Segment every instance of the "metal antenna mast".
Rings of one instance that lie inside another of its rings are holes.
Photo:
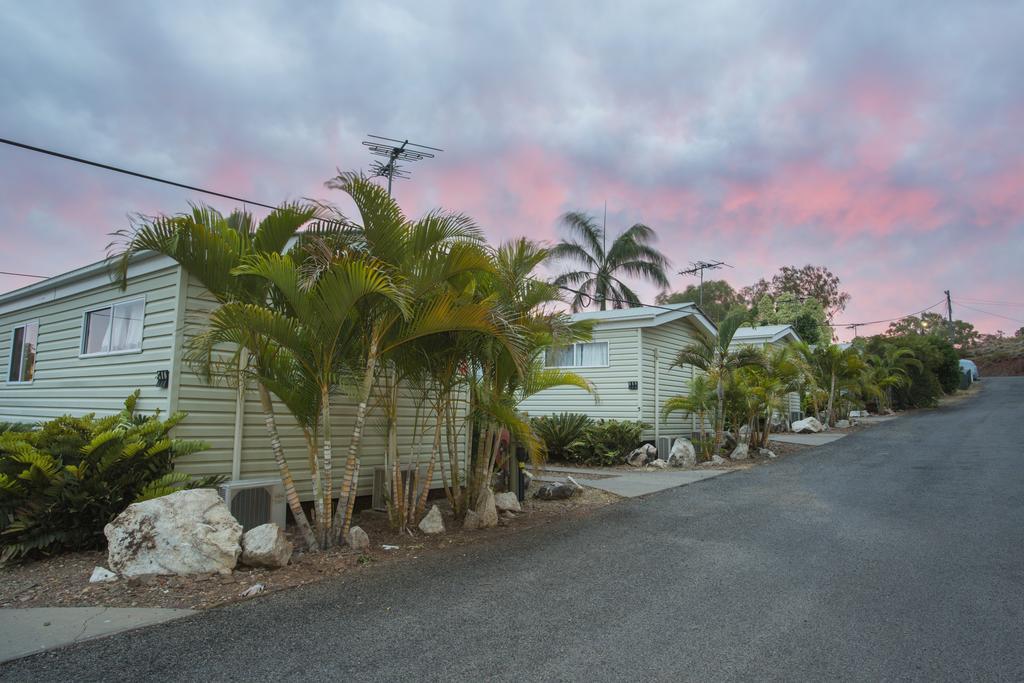
[[[722,261],[715,261],[711,262],[705,261],[698,261],[696,262],[690,262],[690,268],[681,271],[677,274],[684,275],[699,275],[700,279],[699,294],[699,300],[698,305],[703,307],[703,292],[704,270],[715,270],[722,267],[727,267],[732,268],[732,266]]]
[[[362,141],[363,145],[368,147],[372,155],[383,157],[387,161],[374,161],[370,168],[373,177],[385,177],[388,181],[388,195],[392,195],[392,182],[395,178],[406,179],[410,177],[409,172],[398,164],[399,161],[412,162],[434,157],[433,152],[440,152],[444,150],[410,142],[406,140],[397,140],[376,135],[368,134],[367,137],[373,139]]]

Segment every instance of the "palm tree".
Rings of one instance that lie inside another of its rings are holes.
[[[671,397],[664,402],[663,409],[663,416],[667,418],[670,413],[677,411],[683,411],[695,415],[698,421],[698,429],[701,446],[702,457],[708,457],[705,441],[705,417],[709,411],[714,409],[717,398],[717,392],[708,380],[707,375],[695,375],[690,382],[688,394]]]
[[[833,426],[836,420],[835,409],[837,390],[841,388],[840,384],[849,380],[855,379],[863,367],[864,363],[859,350],[855,347],[841,348],[838,344],[820,345],[813,350],[819,377],[819,382],[822,387],[827,387],[828,397],[826,409],[829,426]]]
[[[571,303],[573,312],[577,312],[595,301],[602,311],[610,304],[615,309],[642,305],[638,295],[620,279],[620,275],[642,278],[664,289],[670,286],[665,271],[669,264],[665,256],[651,245],[655,238],[654,230],[638,222],[616,237],[608,250],[605,228],[599,226],[594,218],[581,212],[568,212],[560,220],[570,236],[552,249],[550,255],[553,260],[569,262],[579,269],[561,273],[553,282],[560,287],[571,287],[576,290]]]
[[[719,454],[723,436],[725,416],[724,411],[725,387],[735,371],[741,368],[755,366],[761,363],[760,356],[756,349],[745,345],[735,350],[729,349],[737,329],[745,322],[746,312],[739,312],[726,317],[718,327],[718,335],[714,337],[702,335],[681,350],[674,362],[674,366],[690,365],[706,373],[716,382],[717,404],[714,445],[714,453]]]
[[[232,271],[248,257],[283,253],[290,242],[319,215],[317,208],[297,203],[280,206],[257,224],[248,212],[235,212],[226,217],[207,205],[193,205],[190,212],[172,216],[135,219],[130,228],[113,233],[118,240],[109,245],[117,261],[116,276],[122,287],[127,287],[129,263],[135,254],[151,250],[169,257],[179,264],[190,277],[202,285],[221,304],[232,302],[260,306],[266,303],[271,294],[269,283],[259,278],[233,275]],[[237,383],[238,391],[244,391],[247,377],[255,379],[273,456],[278,466],[288,503],[301,534],[312,550],[318,546],[301,504],[279,435],[271,395],[265,381],[275,361],[265,343],[243,326],[230,331],[222,328],[221,334],[231,337],[233,352],[227,356],[210,354],[201,375],[210,383],[221,381]]]
[[[880,408],[890,408],[892,400],[891,394],[893,388],[899,388],[907,385],[910,381],[908,368],[913,367],[919,370],[923,367],[921,361],[917,359],[911,349],[899,347],[887,347],[883,355],[871,354],[866,357],[867,365],[865,372],[871,388],[878,401]]]

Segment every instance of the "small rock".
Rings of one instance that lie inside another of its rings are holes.
[[[518,499],[518,498],[514,492],[506,492],[495,495],[495,503],[496,507],[499,512],[509,511],[516,512],[521,512],[522,508]]]
[[[265,588],[264,584],[260,583],[256,583],[248,588],[239,595],[244,598],[253,596],[263,591]]]
[[[468,510],[465,514],[462,526],[463,530],[476,530],[480,528],[480,518],[474,510]]]
[[[842,419],[836,421],[835,426],[836,428],[841,429],[850,428],[851,424],[849,420]]]
[[[366,532],[358,526],[350,527],[347,538],[348,543],[352,549],[358,552],[364,552],[370,548],[370,540]]]
[[[770,449],[764,448],[760,448],[758,451],[758,456],[770,459],[775,459],[778,457],[776,453]]]
[[[725,431],[723,434],[723,450],[730,451],[734,449],[738,444],[737,438],[733,433],[729,431]]]
[[[696,452],[691,440],[684,438],[677,438],[673,443],[668,460],[669,465],[675,467],[692,466],[696,464]]]
[[[668,467],[668,463],[664,460],[659,458],[648,464],[652,467],[659,469],[665,469]]]
[[[535,497],[542,500],[558,500],[571,498],[579,489],[572,484],[560,482],[546,484],[540,487],[535,494]]]
[[[419,523],[418,527],[424,534],[433,535],[444,533],[445,529],[442,515],[437,505],[435,503],[425,517]]]
[[[101,566],[96,566],[91,575],[89,581],[91,583],[103,583],[116,581],[118,579],[118,575]]]
[[[479,528],[491,528],[497,526],[498,518],[494,494],[490,488],[486,488],[476,507],[476,513],[479,517]]]
[[[729,463],[718,454],[712,456],[711,463],[714,465],[725,465]]]
[[[382,544],[382,549],[389,551],[397,550],[401,547],[400,546],[394,545]]]
[[[566,476],[566,483],[574,487],[577,491],[581,491],[585,488],[580,484],[571,476]]]
[[[730,455],[730,459],[734,461],[739,461],[746,460],[749,456],[749,446],[745,443],[737,445]]]
[[[286,566],[290,560],[293,552],[293,547],[281,528],[275,523],[269,523],[252,528],[242,536],[242,552],[241,561],[251,567],[257,567],[278,568]]]

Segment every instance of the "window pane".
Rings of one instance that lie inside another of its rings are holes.
[[[547,349],[545,359],[545,365],[548,367],[572,367],[574,364],[574,346],[571,345],[566,347],[552,348]]]
[[[133,301],[113,306],[109,351],[136,350],[141,348],[143,325],[144,301]]]
[[[21,365],[22,350],[24,345],[24,339],[25,327],[18,327],[14,329],[12,341],[12,346],[9,370],[9,381],[14,382],[19,381]]]
[[[608,342],[593,342],[591,343],[582,343],[578,345],[579,351],[579,365],[584,366],[603,366],[608,364]]]
[[[102,352],[108,350],[109,340],[111,309],[107,308],[87,313],[86,322],[85,339],[83,345],[83,353],[89,354]]]
[[[24,327],[24,341],[21,354],[21,364],[20,381],[30,381],[34,375],[38,329],[38,323],[30,323]]]

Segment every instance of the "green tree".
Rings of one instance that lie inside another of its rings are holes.
[[[650,244],[655,240],[655,231],[644,224],[635,224],[617,236],[608,249],[605,231],[592,216],[579,212],[570,212],[563,215],[561,221],[569,236],[550,251],[552,261],[569,264],[577,269],[561,273],[554,280],[555,285],[571,287],[579,291],[571,299],[572,310],[576,312],[593,303],[605,311],[609,304],[615,309],[642,305],[639,296],[620,278],[627,276],[644,279],[664,289],[669,285],[665,272],[669,264],[665,256]]]
[[[755,304],[751,314],[756,325],[773,325],[778,324],[791,325],[803,341],[809,344],[830,343],[832,339],[832,329],[828,322],[828,318],[820,302],[813,298],[800,299],[790,293],[783,293],[776,296],[765,294]]]
[[[908,334],[931,335],[948,338],[950,334],[950,325],[947,318],[939,314],[931,312],[925,312],[917,316],[910,316],[891,323],[886,330],[886,336],[899,336]],[[972,324],[961,320],[954,320],[952,342],[957,351],[967,351],[977,344],[981,339],[981,335],[977,332]]]
[[[758,301],[766,294],[777,297],[783,294],[789,294],[800,300],[812,298],[820,302],[830,322],[838,312],[844,311],[850,299],[850,295],[841,289],[840,278],[824,266],[816,266],[808,264],[802,267],[785,266],[769,281],[762,279],[753,285],[742,290],[743,296],[752,303]]]
[[[703,300],[702,309],[711,319],[717,323],[738,309],[745,309],[746,307],[742,298],[726,280],[708,280],[703,283]],[[661,293],[656,296],[656,304],[670,304],[692,302],[699,302],[701,298],[700,286],[691,284],[682,292]]]
[[[729,349],[736,331],[745,321],[745,314],[734,314],[727,317],[718,327],[718,335],[713,337],[702,335],[681,350],[674,362],[674,366],[690,365],[707,374],[716,385],[716,419],[713,452],[719,455],[724,430],[725,410],[724,412],[725,389],[734,372],[741,368],[757,365],[761,362],[760,357],[756,350],[748,346],[742,346],[737,349]]]

